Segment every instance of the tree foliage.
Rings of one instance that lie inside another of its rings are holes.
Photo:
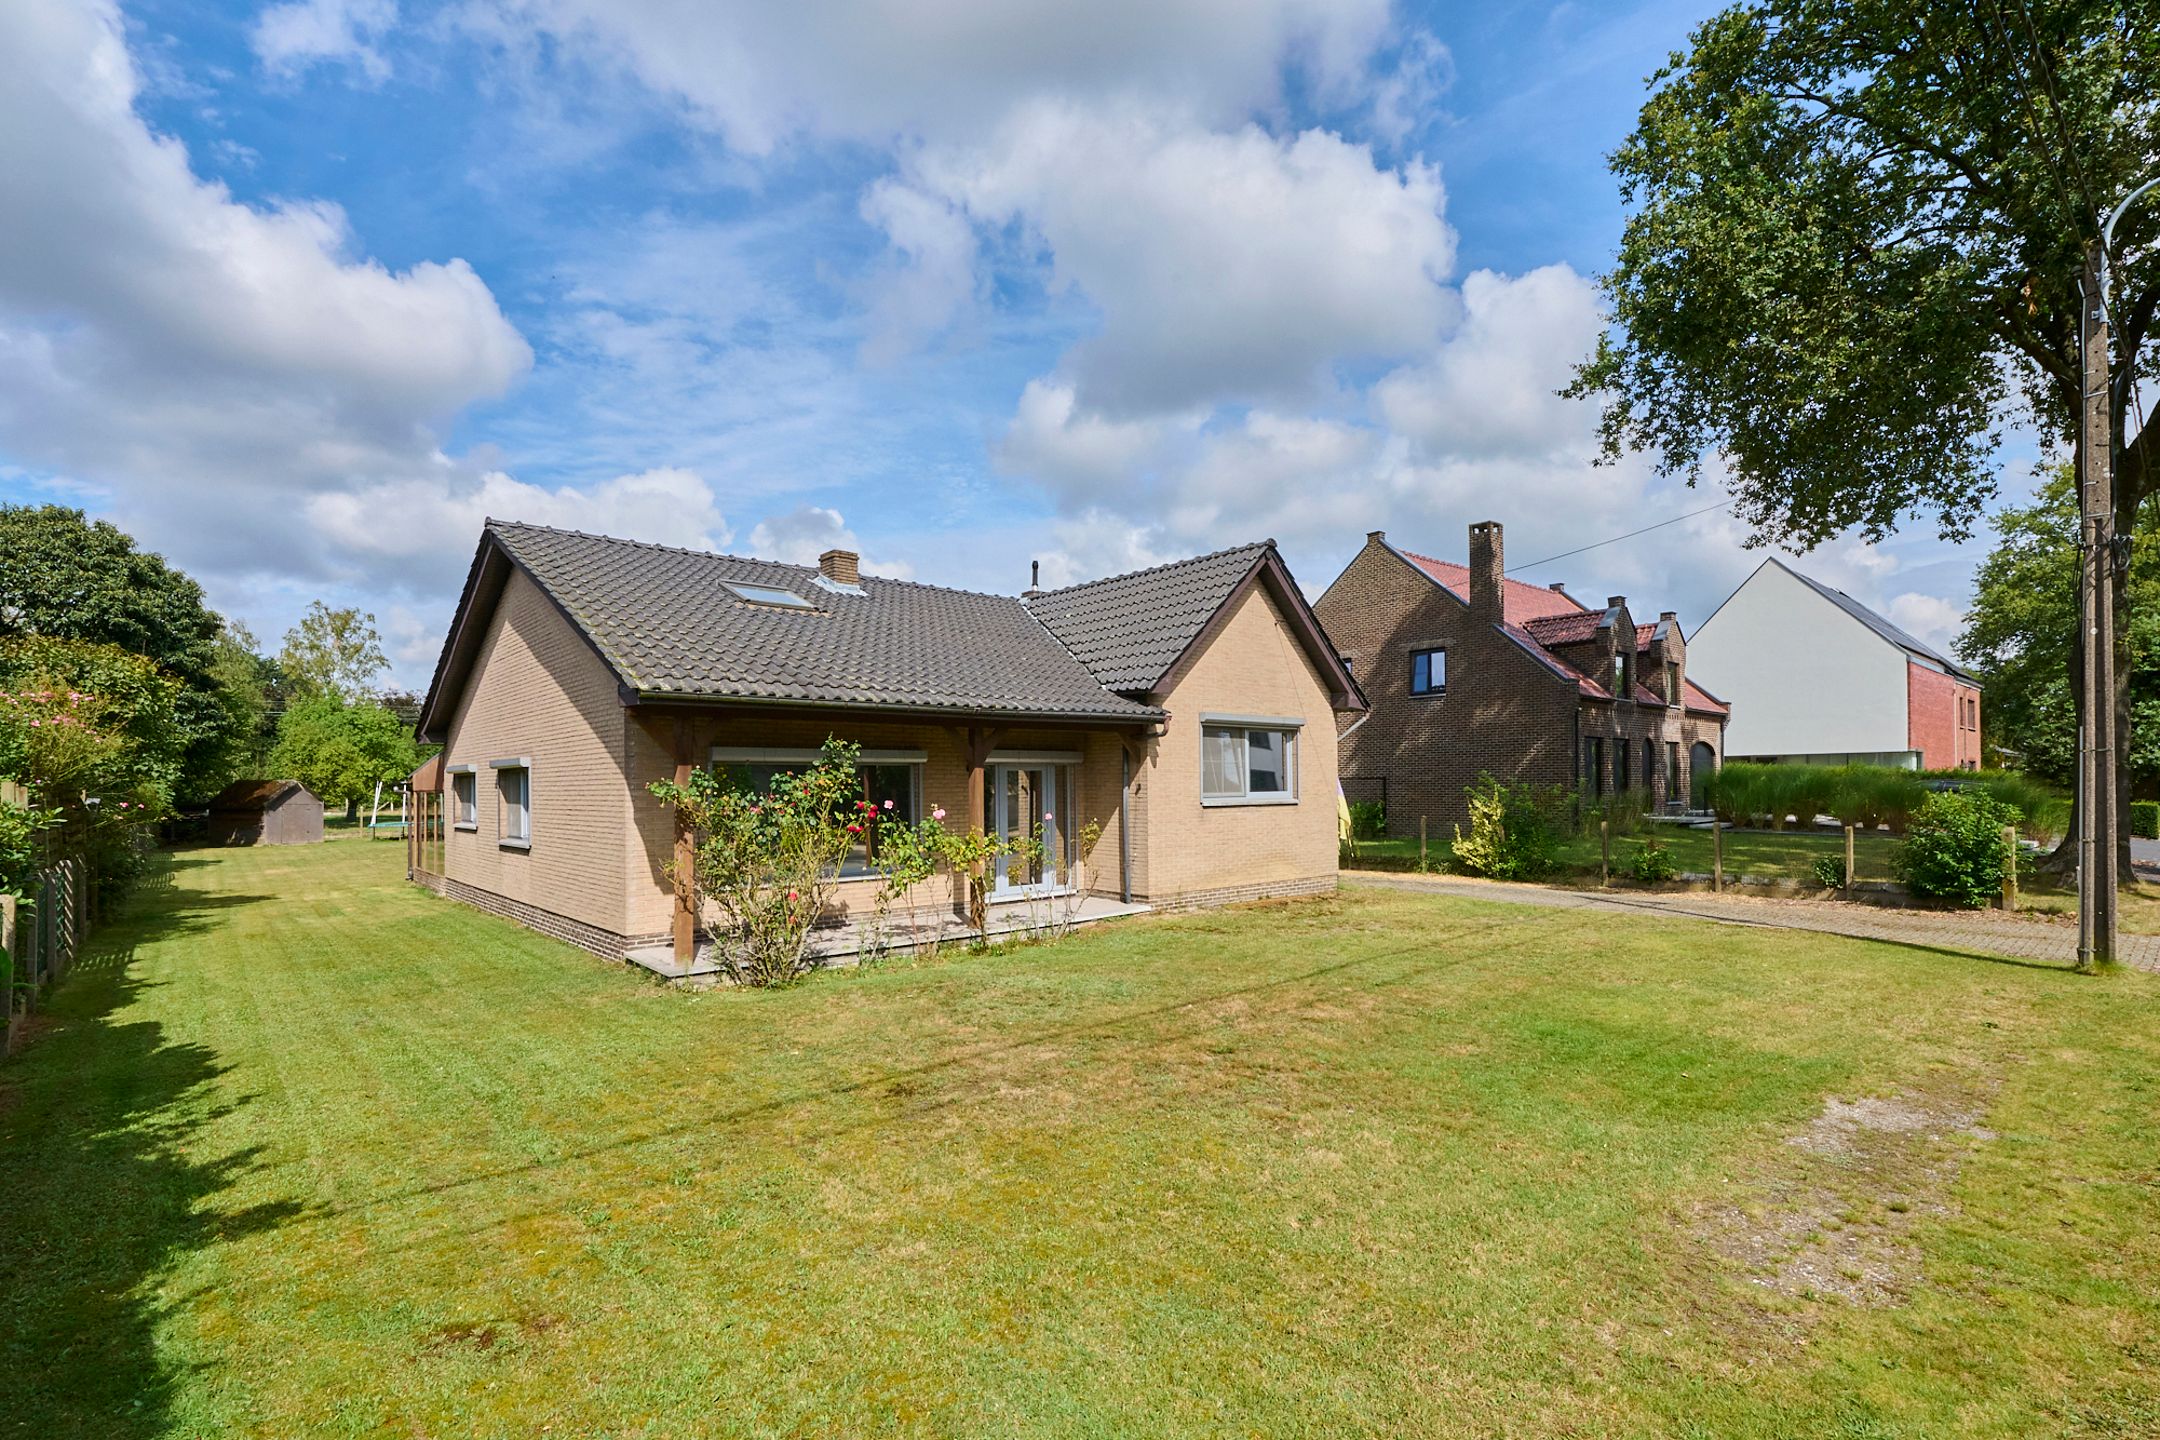
[[[2075,783],[2077,727],[2069,670],[2078,644],[2076,546],[2078,524],[2075,486],[2068,467],[2056,468],[2032,505],[2006,510],[1994,520],[1998,543],[1976,572],[1974,596],[1958,646],[1959,654],[1980,673],[1985,685],[1984,727],[1987,744],[2011,751],[2020,768],[2065,788]],[[2127,757],[2135,783],[2160,783],[2160,538],[2147,531],[2134,539],[2122,627],[2130,659],[2128,676],[2134,722]]]
[[[2080,391],[2077,280],[2098,213],[2160,168],[2160,0],[1759,0],[1713,16],[1665,70],[1613,164],[1632,212],[1608,290],[1614,321],[1570,393],[1603,396],[1606,453],[1648,450],[1663,471],[1695,479],[1713,452],[1729,464],[1736,508],[1758,538],[1809,547],[1850,529],[1880,539],[1909,514],[1931,516],[1944,536],[1964,537],[1994,489],[1993,447],[2015,397],[2044,435],[2070,440]],[[2124,530],[2149,486],[2153,435],[2121,449],[2131,376],[2156,370],[2151,335],[2160,292],[2160,202],[2134,208],[2117,233],[2115,432]]]
[[[140,864],[148,827],[168,812],[186,771],[187,738],[180,719],[180,703],[189,692],[151,659],[114,646],[37,635],[0,640],[0,777],[27,785],[31,802],[0,817],[0,861],[19,885],[40,834],[60,852],[82,858],[99,881],[108,885],[130,879]]]
[[[233,690],[219,654],[224,621],[206,606],[200,586],[105,521],[90,522],[80,510],[50,506],[0,508],[0,637],[45,637],[111,646],[147,658],[180,683],[171,714],[183,749],[173,785],[180,800],[200,800],[222,787],[241,765],[249,736],[248,697]]]
[[[404,780],[419,763],[412,732],[389,710],[371,703],[346,703],[333,694],[317,694],[293,701],[282,715],[267,765],[276,778],[296,778],[327,803],[347,805],[349,811],[371,795],[375,786]]]
[[[299,625],[286,633],[278,664],[287,682],[300,694],[324,694],[349,702],[370,694],[376,680],[388,666],[372,614],[349,607],[332,607],[322,600],[313,601]]]

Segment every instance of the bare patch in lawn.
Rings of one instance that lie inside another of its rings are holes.
[[[1817,1118],[1786,1139],[1784,1153],[1766,1158],[1758,1174],[1737,1182],[1742,1199],[1706,1212],[1698,1231],[1714,1253],[1745,1270],[1753,1283],[1776,1294],[1803,1299],[1832,1297],[1861,1307],[1901,1304],[1919,1277],[1920,1254],[1911,1232],[1921,1217],[1950,1214],[1949,1190],[1970,1147],[1993,1136],[1979,1126],[1984,1098],[1974,1093],[1908,1091],[1890,1097],[1828,1098]]]

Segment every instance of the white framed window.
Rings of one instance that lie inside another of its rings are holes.
[[[1202,716],[1201,799],[1204,806],[1296,804],[1299,720],[1269,717]]]
[[[453,825],[456,829],[469,831],[478,829],[477,810],[477,775],[472,766],[451,767]]]
[[[523,757],[491,762],[496,775],[498,806],[498,843],[505,848],[530,849],[532,835],[531,812],[531,761]]]
[[[1446,690],[1447,653],[1445,649],[1434,648],[1412,651],[1411,656],[1410,690],[1413,695],[1443,695]]]

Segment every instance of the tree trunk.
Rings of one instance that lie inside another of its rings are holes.
[[[358,819],[360,802],[357,797],[349,798],[346,818],[349,823],[356,823]]]

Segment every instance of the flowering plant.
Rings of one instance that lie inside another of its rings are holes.
[[[789,984],[817,964],[809,946],[811,933],[829,911],[840,862],[865,831],[864,804],[857,797],[857,747],[829,738],[816,762],[803,771],[778,774],[760,791],[724,770],[695,770],[688,783],[654,782],[651,793],[676,810],[677,824],[692,832],[694,864],[687,875],[668,869],[677,886],[687,888],[700,915],[709,904],[720,913],[713,944],[722,969],[741,983],[760,986]]]

